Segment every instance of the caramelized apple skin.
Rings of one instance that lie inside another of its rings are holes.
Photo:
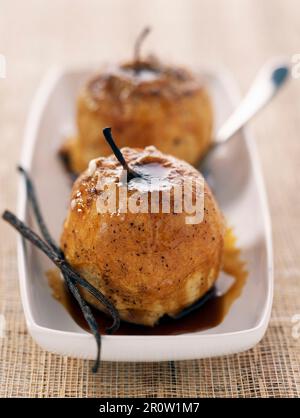
[[[98,289],[111,299],[119,311],[122,319],[130,322],[152,326],[165,314],[174,315],[196,301],[212,287],[219,274],[223,254],[224,224],[223,217],[207,185],[204,188],[204,220],[197,224],[186,224],[186,213],[98,213],[97,208],[97,185],[100,179],[107,179],[121,168],[115,157],[95,159],[93,170],[87,170],[77,179],[73,187],[70,206],[61,238],[61,246],[69,263]],[[125,157],[131,167],[136,167],[136,162],[151,163],[156,162],[170,170],[169,181],[190,177],[200,178],[201,174],[187,163],[161,153],[153,147],[148,147],[143,152],[127,148],[122,150]],[[103,311],[103,308],[91,295],[82,289],[83,294],[87,301]]]
[[[140,63],[141,68],[140,72],[135,72],[133,63],[116,68],[110,68],[88,82],[79,95],[77,105],[77,118],[78,134],[76,138],[71,139],[64,145],[63,152],[68,154],[73,172],[82,172],[92,158],[109,155],[111,151],[102,137],[102,129],[107,126],[111,126],[120,147],[143,147],[153,145],[163,152],[167,153],[195,165],[205,153],[211,143],[213,113],[210,98],[201,80],[189,72],[180,68],[164,66],[155,62]]]

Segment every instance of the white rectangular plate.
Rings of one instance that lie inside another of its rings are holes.
[[[249,136],[249,132],[245,130],[226,146],[226,152],[222,155],[213,159],[211,166],[214,183],[214,191],[218,201],[229,223],[233,227],[249,272],[249,276],[241,295],[233,304],[229,312],[221,324],[208,330],[181,335],[151,336],[131,336],[121,335],[103,336],[102,359],[113,361],[156,361],[201,358],[229,354],[249,349],[259,342],[266,330],[270,315],[273,291],[272,250],[270,224],[264,188],[254,144]],[[47,76],[38,92],[29,116],[21,163],[27,168],[35,182],[43,214],[50,230],[58,241],[66,211],[70,189],[70,181],[57,157],[57,149],[65,136],[75,131],[75,109],[76,97],[81,84],[89,75],[89,71],[59,71],[53,70]],[[96,355],[96,346],[93,336],[79,327],[64,308],[52,297],[45,273],[51,266],[50,262],[37,250],[19,238],[18,251],[21,295],[28,328],[35,341],[45,349],[53,352],[76,357],[94,359]],[[207,84],[213,98],[216,116],[214,125],[218,126],[230,113],[237,102],[234,83],[223,71],[201,70],[206,76]],[[18,215],[31,226],[32,220],[27,210],[25,187],[21,178]]]

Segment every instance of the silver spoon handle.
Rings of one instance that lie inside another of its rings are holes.
[[[225,123],[218,131],[214,141],[215,145],[226,142],[261,109],[270,101],[286,81],[288,79],[289,71],[289,65],[286,60],[273,59],[273,60],[264,65],[257,75],[248,92],[237,108]]]

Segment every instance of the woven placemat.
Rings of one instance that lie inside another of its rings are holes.
[[[243,353],[219,358],[189,361],[152,363],[120,363],[102,362],[100,371],[96,374],[91,373],[92,362],[66,358],[43,351],[36,345],[28,334],[20,306],[17,290],[15,286],[10,286],[10,291],[15,293],[15,297],[11,297],[3,311],[7,321],[6,336],[0,343],[0,396],[13,397],[167,397],[298,397],[300,390],[300,378],[299,361],[300,355],[299,342],[293,338],[290,319],[296,305],[296,296],[291,295],[290,289],[276,295],[272,319],[267,333],[262,342],[253,349]]]
[[[300,148],[299,134],[300,130],[300,79],[294,81],[269,108],[257,118],[253,127],[264,172],[272,217],[275,258],[275,296],[271,320],[265,337],[255,348],[243,353],[214,359],[156,363],[117,363],[103,362],[99,373],[95,375],[91,372],[92,362],[58,356],[44,351],[35,344],[27,332],[19,294],[16,252],[16,233],[0,220],[0,320],[6,324],[4,335],[0,339],[0,397],[88,397],[121,396],[132,397],[157,396],[246,397],[300,397],[300,339],[293,321],[300,313],[300,221],[300,178],[299,174]],[[15,207],[17,193],[15,167],[18,161],[25,120],[32,97],[42,76],[52,63],[74,65],[129,56],[134,37],[143,25],[151,23],[155,30],[147,42],[156,52],[167,55],[197,64],[223,62],[229,66],[245,91],[254,73],[264,60],[271,56],[284,53],[290,56],[299,52],[300,6],[298,0],[228,0],[224,3],[217,0],[181,0],[170,2],[136,0],[104,2],[98,1],[72,2],[72,10],[68,0],[46,2],[2,0],[0,18],[0,53],[7,57],[7,79],[0,79],[0,210]]]

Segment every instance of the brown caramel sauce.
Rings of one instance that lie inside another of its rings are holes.
[[[234,279],[233,284],[224,294],[215,296],[206,302],[203,306],[180,319],[163,318],[157,326],[149,327],[122,322],[119,329],[115,334],[122,335],[174,335],[202,331],[219,325],[224,319],[234,301],[240,296],[248,275],[244,262],[241,257],[240,251],[236,246],[236,240],[231,229],[228,229],[225,238],[223,266],[222,270]],[[69,293],[57,270],[52,270],[47,273],[48,281],[53,293],[54,298],[58,300],[65,308],[69,313],[77,324],[85,330],[90,331],[86,322],[80,309]],[[98,324],[100,333],[105,335],[105,329],[111,324],[111,320],[107,315],[95,309],[92,309]]]

